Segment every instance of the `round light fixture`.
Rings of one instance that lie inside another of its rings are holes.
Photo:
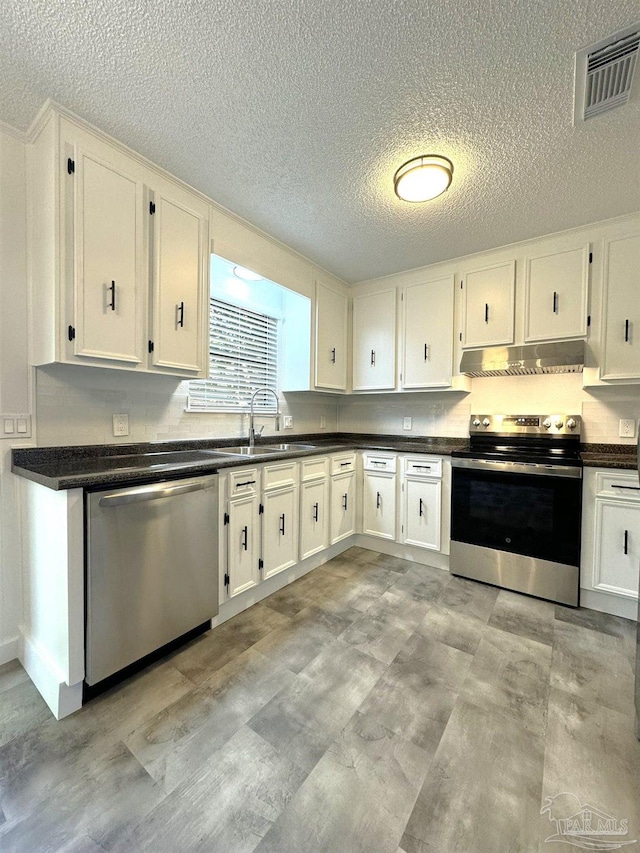
[[[232,271],[235,276],[243,280],[248,281],[262,281],[263,277],[256,273],[248,269],[241,266],[234,266]]]
[[[453,172],[453,164],[448,158],[437,155],[422,155],[406,162],[397,170],[394,176],[394,186],[395,192],[400,199],[410,202],[423,202],[435,198],[447,190],[451,183]]]

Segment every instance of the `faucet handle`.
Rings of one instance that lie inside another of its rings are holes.
[[[254,430],[255,434],[259,437],[261,436],[264,429],[264,425],[262,425],[256,430]]]

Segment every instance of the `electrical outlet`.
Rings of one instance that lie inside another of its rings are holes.
[[[635,419],[619,419],[619,437],[635,438],[636,432],[636,423]]]
[[[119,414],[113,414],[113,436],[129,436],[129,419],[128,414],[121,413]]]
[[[412,428],[412,417],[404,417],[403,420],[403,430],[411,430]]]
[[[323,414],[321,417],[320,415],[320,429],[325,429],[326,427],[326,418]]]
[[[284,417],[283,415],[283,428],[285,429],[289,429],[293,428],[293,417],[289,415],[285,415]]]

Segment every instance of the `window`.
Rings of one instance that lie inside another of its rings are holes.
[[[210,302],[210,328],[209,361],[210,371],[208,380],[190,380],[188,406],[189,410],[208,410],[238,412],[249,411],[252,393],[259,387],[268,387],[278,392],[278,319],[212,298]],[[270,395],[259,395],[254,402],[255,411],[275,412],[274,402]]]

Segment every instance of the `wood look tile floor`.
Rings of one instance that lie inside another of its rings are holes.
[[[635,739],[633,697],[634,623],[590,611],[573,610],[450,576],[444,571],[353,548],[57,723],[17,663],[0,667],[0,852],[5,853],[143,853],[527,853],[573,849],[563,840],[551,840],[560,820],[587,806],[629,823],[625,841],[640,840],[640,743]]]

